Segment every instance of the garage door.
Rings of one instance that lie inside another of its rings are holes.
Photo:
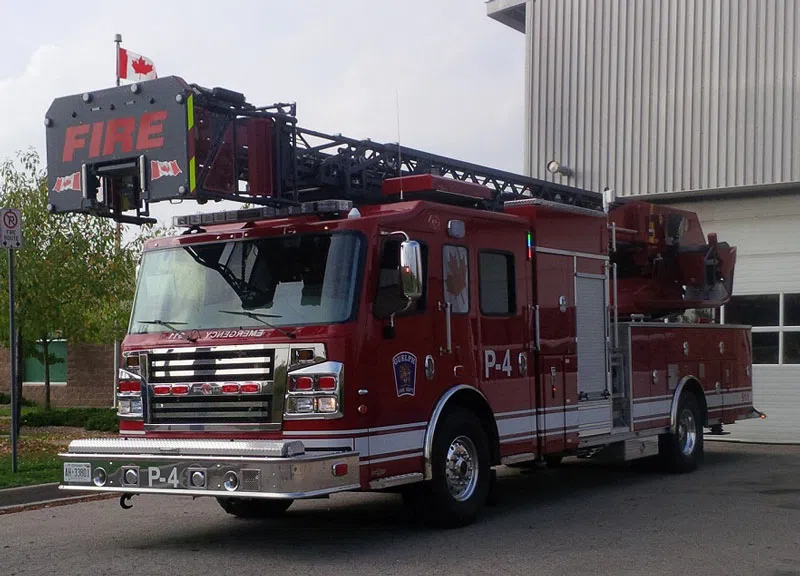
[[[741,323],[753,326],[754,365],[753,370],[754,405],[768,415],[767,420],[747,420],[725,428],[733,439],[800,443],[800,312],[800,195],[764,199],[723,199],[686,204],[679,207],[698,213],[705,233],[715,232],[721,240],[736,246],[738,252],[734,280],[734,298],[722,311],[722,321],[726,323]]]

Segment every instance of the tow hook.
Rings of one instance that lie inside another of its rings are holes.
[[[128,501],[136,494],[123,494],[120,498],[120,499],[119,503],[122,509],[130,509],[134,506],[132,504],[128,504]]]

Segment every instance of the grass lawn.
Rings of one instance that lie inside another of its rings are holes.
[[[11,419],[11,409],[10,405],[0,405],[0,419],[5,418]],[[21,414],[24,415],[35,411],[40,410],[40,408],[33,406],[21,406]]]
[[[60,451],[66,451],[70,441],[77,438],[113,436],[116,434],[101,432],[89,432],[82,428],[60,427],[22,428],[17,447],[18,472],[14,475],[11,471],[11,443],[8,435],[9,421],[0,420],[0,426],[4,425],[5,429],[0,437],[0,489],[5,488],[61,481],[62,465],[57,455]]]

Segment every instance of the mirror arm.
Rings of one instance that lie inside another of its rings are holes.
[[[386,232],[386,236],[398,235],[402,235],[405,239],[407,241],[411,240],[409,236],[406,232],[399,230],[395,231],[394,231],[387,233]]]

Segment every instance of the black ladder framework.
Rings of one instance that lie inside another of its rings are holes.
[[[209,90],[194,86],[202,95],[203,106],[226,115],[230,123],[241,117],[272,118],[278,133],[275,154],[277,174],[275,195],[271,199],[246,196],[225,199],[265,204],[307,201],[334,198],[350,199],[357,203],[379,203],[386,200],[381,192],[383,180],[407,175],[428,174],[486,186],[493,191],[492,208],[499,208],[504,201],[533,198],[598,210],[602,209],[602,195],[595,192],[558,184],[390,143],[377,143],[369,139],[361,140],[346,137],[339,134],[331,135],[297,126],[296,105],[281,103],[259,109],[245,102],[243,98],[216,98],[219,89]],[[202,189],[204,174],[199,175],[200,200],[207,195]]]

